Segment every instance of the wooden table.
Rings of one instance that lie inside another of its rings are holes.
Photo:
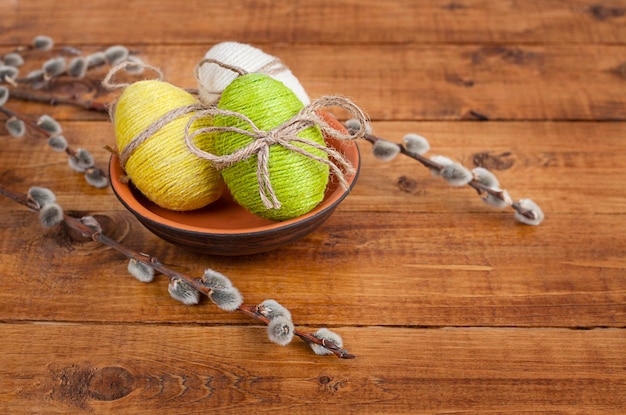
[[[0,50],[6,54],[40,34],[50,35],[59,47],[72,46],[88,53],[117,44],[127,45],[145,61],[162,69],[168,82],[194,88],[193,66],[213,44],[230,39],[250,43],[284,60],[313,98],[335,93],[350,97],[370,115],[374,132],[397,143],[410,131],[429,138],[433,154],[442,154],[469,166],[491,167],[514,199],[531,198],[542,206],[547,218],[538,228],[517,224],[511,209],[497,210],[484,205],[471,188],[451,188],[406,156],[385,164],[371,156],[369,143],[361,142],[362,166],[357,186],[324,225],[307,237],[279,251],[237,258],[196,254],[158,239],[123,208],[110,189],[94,189],[67,168],[65,156],[48,150],[42,137],[32,133],[18,141],[0,130],[0,184],[19,193],[34,185],[52,188],[67,213],[98,216],[111,238],[153,255],[178,270],[199,276],[209,266],[229,276],[251,305],[273,297],[291,310],[297,327],[308,332],[327,326],[341,335],[354,360],[317,356],[299,338],[284,348],[268,342],[263,324],[238,313],[221,312],[208,301],[192,307],[179,304],[168,296],[166,278],[161,275],[151,284],[141,284],[127,274],[125,257],[97,242],[77,241],[61,225],[44,231],[34,213],[7,198],[0,198],[0,348],[0,412],[7,414],[111,413],[115,414],[291,413],[482,413],[625,414],[626,408],[626,1],[400,1],[135,1],[0,1]],[[113,128],[105,114],[68,105],[55,106],[12,99],[5,106],[31,119],[48,113],[60,121],[71,144],[91,150],[99,167],[107,168],[108,153],[101,147],[114,144]],[[46,54],[30,54],[28,62],[45,59]]]

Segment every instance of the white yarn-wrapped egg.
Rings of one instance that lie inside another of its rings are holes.
[[[262,51],[250,45],[231,41],[216,44],[205,54],[205,58],[215,60],[234,67],[240,68],[249,73],[255,72],[264,73],[281,82],[291,89],[304,105],[310,104],[310,99],[301,84],[289,69],[277,58]],[[198,70],[199,98],[206,106],[218,102],[221,92],[240,74],[218,65],[204,64]]]

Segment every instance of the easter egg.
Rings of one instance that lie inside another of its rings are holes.
[[[259,195],[267,190],[259,185],[259,171],[258,155],[253,155],[221,170],[222,176],[235,201],[251,212],[265,218],[278,221],[289,219],[303,215],[311,210],[322,201],[329,178],[329,168],[327,164],[287,148],[279,144],[271,144],[269,148],[267,176],[280,207],[268,208]],[[262,74],[253,73],[239,77],[229,84],[223,92],[217,108],[242,114],[249,118],[259,130],[268,131],[288,121],[305,107],[292,90],[279,81]],[[207,145],[213,153],[220,156],[230,154],[249,145],[255,138],[238,132],[228,131],[211,134],[214,139]],[[227,115],[216,115],[213,120],[214,126],[232,126],[251,131],[250,124],[238,117]],[[324,138],[318,127],[313,126],[300,131],[297,136],[315,143],[321,146],[325,146]],[[289,143],[321,159],[327,160],[328,156],[324,151],[304,143],[293,141]]]
[[[194,96],[182,89],[166,82],[154,80],[146,80],[133,83],[126,87],[117,101],[113,118],[117,149],[121,154],[132,140],[157,121],[164,123],[135,148],[122,166],[135,187],[150,200],[163,208],[178,211],[185,211],[197,209],[207,205],[218,199],[222,193],[224,186],[220,173],[208,162],[190,153],[184,141],[185,129],[194,112],[189,112],[173,117],[171,111],[199,103]],[[207,126],[211,120],[198,119],[191,125],[191,131]]]

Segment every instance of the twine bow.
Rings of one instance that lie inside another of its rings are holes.
[[[337,150],[296,135],[308,128],[317,126],[324,135],[340,140],[355,140],[363,137],[366,132],[365,127],[367,119],[362,110],[347,98],[336,96],[325,96],[313,101],[291,119],[269,131],[260,130],[252,120],[243,114],[218,108],[213,106],[197,112],[190,119],[185,129],[185,142],[190,151],[197,156],[210,162],[218,169],[223,169],[256,155],[257,159],[257,177],[260,198],[267,209],[277,209],[282,206],[274,191],[270,180],[269,167],[270,146],[278,145],[328,166],[344,189],[350,188],[345,175],[354,175],[354,166]],[[230,154],[219,156],[198,148],[194,142],[195,137],[203,133],[232,132],[241,134],[254,138],[250,144]],[[342,107],[360,122],[361,127],[358,131],[345,133],[330,126],[317,112],[326,107]],[[217,115],[234,117],[244,121],[251,130],[230,126],[211,126],[190,131],[193,122],[203,117],[213,117]],[[292,143],[301,143],[326,153],[329,158],[320,157]]]

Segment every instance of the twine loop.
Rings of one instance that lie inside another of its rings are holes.
[[[114,82],[113,79],[117,73],[130,67],[140,67],[144,69],[148,69],[152,71],[157,75],[156,80],[160,81],[164,79],[164,75],[160,69],[151,65],[145,63],[129,61],[128,60],[120,63],[111,68],[101,83],[103,87],[109,90],[121,89],[127,87],[131,85],[131,83]]]
[[[363,137],[366,133],[367,118],[361,109],[347,98],[336,96],[325,96],[313,101],[291,119],[269,131],[260,130],[250,118],[240,113],[221,109],[213,106],[197,112],[190,119],[185,129],[185,142],[190,151],[197,156],[211,162],[216,169],[223,169],[257,155],[257,177],[260,198],[267,209],[279,209],[281,205],[271,184],[269,170],[270,145],[278,145],[328,166],[343,188],[347,190],[349,186],[345,175],[354,175],[354,168],[344,155],[332,148],[321,145],[314,141],[296,136],[309,127],[318,127],[324,135],[340,140],[355,140]],[[254,140],[248,145],[230,154],[219,156],[198,148],[193,140],[197,135],[217,132],[232,132],[250,136]],[[326,107],[339,107],[351,113],[352,117],[359,120],[361,127],[358,131],[345,133],[330,126],[317,112]],[[231,126],[212,126],[201,128],[191,132],[193,122],[203,117],[228,116],[237,118],[245,122],[250,130]],[[300,143],[324,152],[329,158],[320,157],[293,143]]]
[[[126,88],[132,84],[130,83],[114,82],[113,80],[117,73],[130,67],[140,67],[144,69],[148,69],[152,71],[157,75],[156,80],[161,81],[164,79],[164,75],[160,69],[151,65],[141,62],[134,62],[126,60],[112,67],[108,72],[104,79],[102,80],[101,85],[105,88],[111,91],[113,90]],[[117,101],[115,101],[109,106],[108,111],[110,119],[114,122],[114,116],[117,104]],[[125,165],[125,160],[122,166],[123,168]]]
[[[251,73],[246,70],[238,66],[228,64],[225,62],[212,58],[204,58],[196,64],[194,71],[194,76],[197,82],[199,90],[207,94],[221,95],[223,91],[209,90],[201,80],[200,71],[203,66],[207,64],[214,64],[233,72],[238,76],[242,76]],[[254,73],[261,73],[270,76],[274,76],[289,69],[287,67],[279,58],[275,58],[254,71]]]

